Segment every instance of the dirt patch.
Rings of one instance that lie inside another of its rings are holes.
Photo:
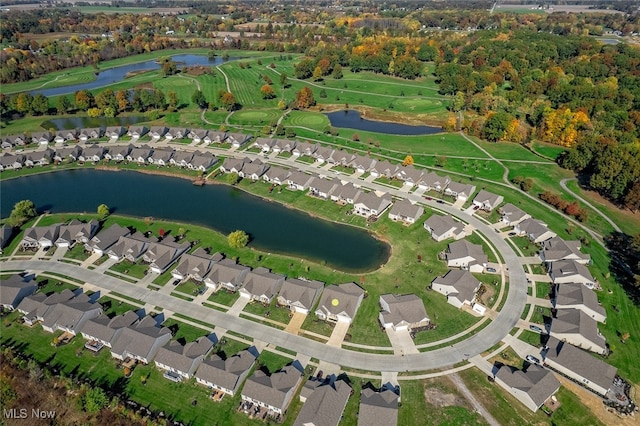
[[[449,378],[441,377],[438,382],[431,382],[431,386],[427,385],[425,388],[425,399],[427,403],[437,408],[452,406],[458,406],[468,408],[470,408],[468,402],[465,398],[445,387],[440,386],[443,381],[450,383]]]

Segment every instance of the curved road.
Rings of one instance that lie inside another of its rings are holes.
[[[577,199],[589,207],[602,217],[612,226],[614,230],[618,232],[622,232],[618,225],[605,214],[595,207],[591,203],[569,189],[566,185],[567,181],[577,180],[574,178],[565,178],[560,181],[560,185],[564,190]]]

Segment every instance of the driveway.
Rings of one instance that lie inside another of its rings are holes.
[[[291,334],[298,335],[304,321],[308,315],[298,312],[294,312],[293,316],[284,330],[286,332]]]
[[[348,331],[350,324],[345,322],[337,322],[334,327],[333,331],[326,344],[332,346],[340,348]]]
[[[420,352],[416,347],[407,329],[399,330],[395,330],[391,327],[386,329],[387,335],[394,350],[394,354],[400,356],[405,356],[405,354],[416,354]]]

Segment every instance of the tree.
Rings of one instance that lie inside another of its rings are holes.
[[[279,82],[282,87],[285,88],[288,86],[288,75],[284,72],[280,74],[279,78]]]
[[[629,191],[626,195],[624,199],[625,206],[634,212],[640,209],[640,180],[639,182],[635,182]]]
[[[168,76],[173,75],[177,73],[177,65],[172,59],[168,58],[162,63],[162,73],[164,77]]]
[[[93,94],[87,90],[83,89],[75,93],[75,104],[77,109],[85,111],[94,106],[95,103]]]
[[[234,172],[232,173],[228,173],[226,177],[226,182],[230,185],[236,185],[240,180],[239,174]]]
[[[335,79],[341,79],[343,78],[343,74],[342,67],[340,64],[336,64],[334,68],[332,73],[332,77]]]
[[[228,111],[232,111],[236,109],[237,108],[237,104],[235,96],[230,92],[226,92],[222,95],[221,99],[221,103],[222,107]]]
[[[278,109],[283,110],[287,109],[287,101],[286,103],[285,99],[280,99],[278,102]]]
[[[265,99],[272,99],[276,97],[276,95],[274,89],[268,84],[266,84],[262,86],[260,92],[261,90],[262,98]]]
[[[89,388],[86,392],[82,398],[82,405],[85,411],[89,413],[94,413],[99,411],[108,405],[108,398],[105,392],[98,386]]]
[[[23,200],[16,203],[11,213],[8,221],[11,226],[17,227],[22,225],[29,220],[37,216],[37,212],[34,203],[30,200]]]
[[[112,89],[107,89],[95,95],[95,102],[98,108],[103,109],[103,110],[109,107],[113,108],[115,111],[118,107],[118,101],[115,94]]]
[[[33,99],[31,106],[31,112],[35,115],[42,115],[48,113],[49,109],[49,99],[45,96],[41,94],[37,94]]]
[[[296,103],[297,107],[301,109],[305,109],[315,105],[316,103],[312,90],[308,87],[304,87],[296,93]]]
[[[414,164],[414,160],[412,156],[411,155],[407,155],[403,161],[402,165],[403,164],[405,166],[409,166]]]
[[[248,234],[241,230],[237,230],[232,232],[228,235],[228,244],[233,248],[240,248],[244,247],[248,244],[249,238]]]
[[[316,81],[321,80],[323,76],[322,70],[318,65],[314,70],[312,75],[314,80]]]
[[[107,217],[110,213],[110,211],[109,207],[105,204],[100,204],[97,209],[97,214],[103,219]]]
[[[128,94],[127,91],[123,90],[119,90],[116,94],[117,106],[117,111],[119,112],[123,112],[129,109],[130,106],[128,98]]]
[[[205,97],[205,96],[201,90],[197,90],[192,96],[191,100],[202,109],[206,109],[208,105],[208,103]]]
[[[56,109],[58,114],[66,114],[71,108],[71,103],[68,97],[66,96],[60,96],[57,101],[56,105]]]
[[[102,110],[99,108],[93,107],[95,108],[90,108],[87,110],[87,114],[88,116],[93,118],[100,117],[102,114]]]
[[[174,91],[169,91],[168,94],[168,106],[169,110],[174,111],[176,111],[178,107],[179,101],[177,93]]]
[[[447,157],[445,156],[436,156],[435,161],[435,165],[438,167],[445,167],[445,166],[447,162]]]
[[[17,95],[15,102],[15,110],[22,114],[26,114],[31,111],[31,105],[34,97],[30,94],[25,92],[22,92]]]

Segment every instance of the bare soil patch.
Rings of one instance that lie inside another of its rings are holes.
[[[470,408],[468,401],[456,391],[449,379],[445,376],[438,379],[438,381],[432,380],[430,382],[425,389],[425,399],[427,403],[437,408],[452,406],[458,406],[468,408]]]

